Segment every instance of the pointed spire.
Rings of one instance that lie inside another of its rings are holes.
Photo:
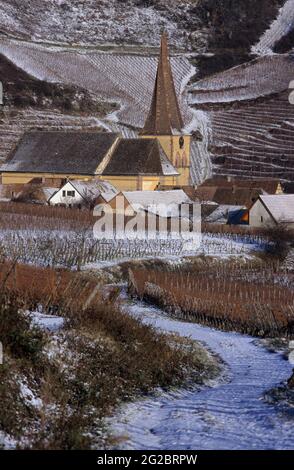
[[[161,49],[152,101],[150,110],[144,127],[140,135],[172,135],[174,130],[180,131],[184,126],[183,120],[180,109],[176,93],[169,56],[167,33],[164,30],[161,40]]]

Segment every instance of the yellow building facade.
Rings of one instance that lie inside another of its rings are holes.
[[[142,136],[142,138],[152,139],[156,137],[163,149],[165,153],[177,171],[178,171],[179,175],[173,178],[168,183],[167,181],[160,183],[168,186],[186,186],[190,185],[190,167],[191,163],[190,159],[191,151],[191,141],[192,137],[189,135],[169,135],[171,136],[163,135],[159,135],[155,136]]]

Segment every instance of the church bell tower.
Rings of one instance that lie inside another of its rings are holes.
[[[167,34],[164,32],[161,39],[161,48],[156,78],[154,90],[150,109],[143,129],[140,134],[141,138],[157,138],[166,154],[179,173],[179,177],[177,177],[177,185],[185,186],[190,184],[190,166],[191,136],[183,132],[184,124],[175,88],[168,48],[168,41]]]

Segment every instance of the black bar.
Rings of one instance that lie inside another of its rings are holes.
[[[212,465],[214,469],[223,467],[236,469],[236,465],[241,466],[245,465],[250,470],[249,465],[254,464],[258,464],[262,465],[267,464],[281,466],[289,461],[293,461],[293,451],[187,451],[183,450],[177,451],[20,451],[16,450],[8,451],[0,451],[0,464],[7,463],[11,466],[17,466],[20,468],[34,468],[34,465],[41,466],[58,466],[58,470],[64,468],[101,468],[106,465],[110,468],[116,467],[133,469],[141,466],[144,469],[148,465],[157,466],[168,465],[185,466],[201,468],[207,468]]]

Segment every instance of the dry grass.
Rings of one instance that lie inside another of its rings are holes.
[[[107,446],[104,417],[109,415],[120,402],[131,399],[139,394],[150,392],[155,388],[177,386],[192,381],[202,383],[205,377],[214,376],[218,371],[212,359],[200,348],[189,342],[183,344],[175,337],[168,337],[141,323],[124,312],[118,299],[119,289],[115,288],[104,289],[104,295],[94,279],[81,274],[6,263],[1,266],[0,286],[3,293],[0,304],[0,335],[10,362],[10,371],[14,371],[16,382],[19,370],[26,374],[36,393],[42,400],[42,407],[37,410],[30,407],[26,410],[20,399],[20,411],[16,413],[8,395],[5,391],[11,380],[10,372],[2,369],[1,376],[4,387],[0,387],[2,407],[0,414],[0,429],[7,433],[14,431],[15,436],[20,437],[19,424],[20,420],[29,443],[24,445],[37,449],[75,449]],[[66,317],[66,329],[52,337],[31,328],[30,321],[21,312],[26,309],[35,309],[40,304],[49,311],[54,310]],[[48,349],[55,352],[49,356],[45,353]],[[16,399],[20,395],[16,387]]]
[[[247,265],[224,263],[205,264],[184,269],[169,270],[145,269],[133,269],[130,274],[130,289],[135,295],[155,302],[167,310],[173,315],[226,330],[234,330],[258,336],[287,336],[292,337],[294,333],[294,286],[293,275],[287,274],[280,275],[269,266]]]
[[[54,207],[42,205],[14,202],[0,202],[0,225],[2,230],[24,230],[28,229],[41,230],[70,230],[85,229],[93,226],[96,220],[93,216],[91,211],[65,208],[61,207]]]

